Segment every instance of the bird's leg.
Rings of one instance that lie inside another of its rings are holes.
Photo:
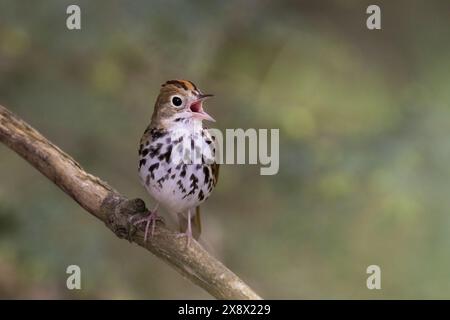
[[[147,241],[148,233],[150,225],[152,225],[151,236],[153,236],[154,235],[155,227],[157,221],[162,221],[162,218],[157,214],[157,210],[159,205],[157,203],[153,210],[149,210],[147,216],[136,221],[132,221],[134,220],[134,216],[130,218],[130,222],[135,226],[140,224],[144,222],[146,222],[144,238],[145,243]]]
[[[192,235],[191,220],[191,212],[192,211],[188,210],[188,214],[187,225],[186,231],[183,233],[181,233],[177,234],[177,238],[180,237],[187,237],[187,246],[189,246],[190,242],[193,237]]]

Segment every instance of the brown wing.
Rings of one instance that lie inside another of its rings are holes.
[[[219,171],[220,165],[217,163],[213,163],[212,166],[212,173],[215,179],[214,184],[214,186],[217,185],[218,180],[219,176]]]
[[[192,221],[194,226],[195,226],[193,229],[193,235],[196,240],[199,238],[202,231],[201,217],[200,214],[200,206],[196,206],[196,211]]]
[[[217,163],[213,163],[211,167],[212,173],[212,174],[214,177],[214,185],[215,187],[218,181],[219,173],[219,169],[220,165]],[[208,130],[208,127],[204,126],[203,125],[203,129]],[[215,143],[216,148],[217,147],[217,143]],[[215,140],[213,136],[213,141]]]

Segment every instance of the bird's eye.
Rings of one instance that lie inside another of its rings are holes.
[[[171,102],[173,106],[177,107],[181,106],[183,102],[181,98],[179,96],[176,96],[172,97],[172,98]]]

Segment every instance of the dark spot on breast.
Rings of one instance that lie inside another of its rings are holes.
[[[198,188],[198,178],[193,174],[192,173],[190,177],[191,183],[190,188],[191,188],[189,192],[183,198],[183,199],[190,195],[194,195],[196,191]]]
[[[157,180],[157,185],[158,183],[159,188],[162,188],[162,184],[165,180],[165,177],[161,177],[161,178]]]
[[[145,156],[143,157],[147,156],[147,155],[149,151],[147,148],[142,151],[142,156]]]
[[[139,163],[139,169],[146,164],[146,159],[144,158],[145,159],[141,159]]]
[[[184,177],[186,176],[186,172],[187,166],[186,164],[183,164],[183,168],[181,172],[180,173],[180,177]]]
[[[202,190],[200,190],[198,197],[199,201],[202,201],[204,198],[204,194]]]
[[[183,185],[181,180],[179,180],[178,179],[177,184],[182,193],[186,193],[186,190]]]
[[[168,164],[171,156],[172,149],[172,145],[168,145],[167,150],[164,154],[162,154],[157,158],[162,161],[164,158],[165,160]]]
[[[180,136],[180,137],[172,142],[175,144],[177,144],[182,142],[183,140],[183,136]]]
[[[159,167],[159,163],[155,163],[149,167],[149,171],[151,175],[152,180],[153,179],[155,178],[154,174],[154,170],[158,169]]]
[[[152,158],[159,154],[162,147],[162,143],[159,143],[155,146],[151,146],[149,150],[149,154],[151,158]]]
[[[205,176],[204,181],[204,182],[206,185],[209,181],[210,177],[210,173],[209,168],[208,166],[204,166],[203,168],[204,178]]]

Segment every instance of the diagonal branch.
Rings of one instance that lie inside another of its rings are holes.
[[[84,171],[78,163],[34,129],[7,109],[0,105],[0,141],[17,153],[59,187],[87,211],[102,221],[120,238],[125,238],[145,248],[174,267],[177,271],[197,285],[201,287],[218,299],[261,299],[243,281],[207,252],[194,240],[187,248],[185,239],[176,237],[174,232],[170,231],[164,225],[159,224],[152,239],[145,243],[142,230],[131,230],[127,219],[132,215],[145,212],[145,204],[141,199],[128,200],[102,180]]]

